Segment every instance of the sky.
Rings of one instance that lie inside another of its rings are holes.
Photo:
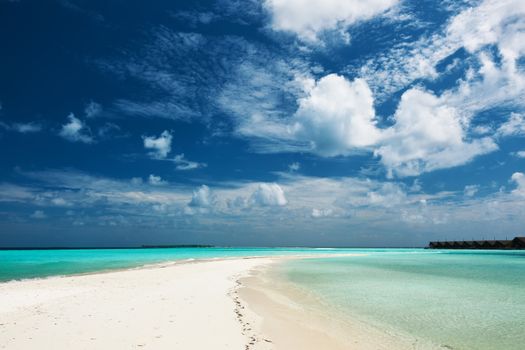
[[[132,246],[146,244],[204,244],[246,246],[425,246],[430,240],[491,239],[525,235],[525,4],[523,0],[214,0],[204,1],[60,0],[0,0],[0,246]]]

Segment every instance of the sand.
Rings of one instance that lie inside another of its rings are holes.
[[[0,349],[54,349],[215,349],[241,350],[328,349],[398,349],[419,348],[400,343],[384,334],[353,325],[349,327],[307,306],[316,302],[300,297],[270,278],[265,271],[274,264],[291,257],[273,257],[269,258],[239,258],[164,264],[135,269],[64,277],[57,277],[0,283]]]
[[[268,259],[234,259],[168,265],[137,269],[68,277],[57,277],[35,280],[15,281],[0,284],[0,349],[51,349],[56,350],[69,349],[244,349],[250,341],[248,335],[243,334],[242,326],[235,311],[236,306],[231,294],[236,285],[236,278],[254,267],[271,261]]]

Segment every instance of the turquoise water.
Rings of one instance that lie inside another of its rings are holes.
[[[68,250],[52,250],[0,251],[0,281],[4,281],[16,279],[36,278],[57,275],[65,275],[99,271],[103,270],[135,267],[147,264],[169,261],[192,259],[202,259],[228,257],[285,255],[294,254],[314,254],[332,252],[343,252],[348,251],[343,249],[334,250],[293,248],[165,248],[161,249],[90,249]]]
[[[290,261],[277,267],[287,280],[321,299],[324,305],[338,313],[402,336],[409,336],[453,349],[474,349],[478,350],[499,349],[523,349],[525,340],[525,251],[443,251],[412,249],[325,249],[278,248],[168,248],[163,249],[46,250],[42,251],[0,251],[0,281],[82,273],[113,269],[135,267],[147,264],[167,261],[229,257],[341,253],[360,253],[365,255],[358,256],[323,258]]]
[[[365,256],[291,261],[279,267],[287,280],[320,298],[325,306],[343,314],[394,334],[413,337],[453,349],[508,349],[525,349],[525,251],[444,251],[422,250],[383,250],[370,252]]]

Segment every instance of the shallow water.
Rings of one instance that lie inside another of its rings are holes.
[[[294,248],[164,248],[158,249],[146,248],[144,249],[82,249],[60,250],[0,250],[0,281],[4,281],[16,279],[37,278],[58,275],[65,275],[142,266],[146,264],[191,259],[202,259],[249,256],[265,256],[303,254],[319,254],[348,252],[354,250],[340,249],[316,249]]]
[[[336,314],[356,319],[395,335],[413,337],[424,343],[430,343],[450,349],[524,349],[525,340],[525,251],[445,251],[423,250],[382,250],[368,252],[366,256],[341,257],[326,259],[294,260],[279,266],[280,274],[295,285],[315,295]]]

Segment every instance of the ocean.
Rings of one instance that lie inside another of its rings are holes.
[[[296,287],[314,295],[326,311],[343,319],[347,317],[399,337],[414,339],[415,349],[425,348],[416,344],[431,344],[437,348],[452,349],[492,350],[497,349],[513,350],[524,349],[525,335],[525,251],[447,251],[398,249],[392,250],[370,250],[363,256],[356,256],[302,260],[293,260],[278,266],[278,274]]]
[[[84,273],[134,267],[161,262],[194,259],[206,259],[230,257],[311,254],[323,254],[320,258],[287,261],[272,268],[277,275],[295,287],[315,297],[326,312],[343,320],[349,318],[396,336],[413,339],[420,344],[432,344],[445,349],[464,349],[487,350],[492,349],[521,350],[525,341],[525,251],[488,251],[401,249],[320,249],[298,248],[165,248],[161,249],[101,249],[67,250],[0,251],[0,281]],[[325,258],[324,254],[352,253],[360,255]]]
[[[116,269],[137,267],[150,264],[191,259],[206,259],[230,257],[286,255],[297,254],[321,254],[329,252],[346,252],[352,250],[344,249],[333,249],[283,248],[154,248],[132,249],[86,249],[42,250],[0,250],[0,281],[16,280],[31,278],[39,278],[60,275],[69,275]]]

